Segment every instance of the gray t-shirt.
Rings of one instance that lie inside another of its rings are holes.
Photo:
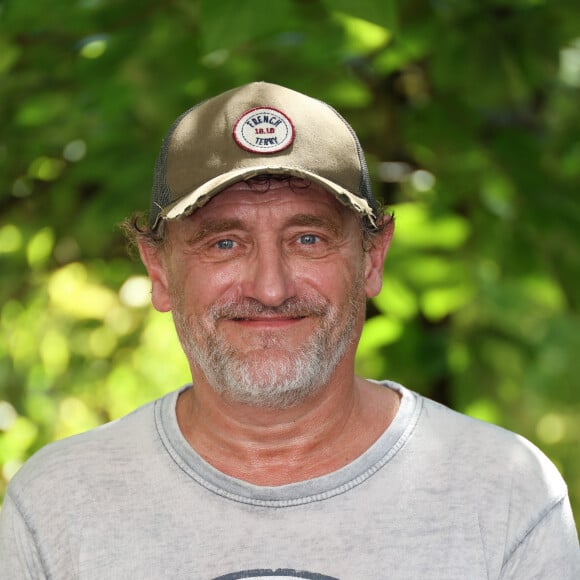
[[[529,579],[579,580],[580,576],[580,551],[564,482],[553,465],[537,448],[513,433],[461,415],[391,382],[383,384],[402,393],[400,410],[389,428],[364,454],[340,470],[308,481],[273,487],[256,486],[218,472],[193,451],[180,432],[175,415],[176,391],[117,421],[94,430],[47,446],[26,463],[10,484],[0,518],[0,578],[68,580],[228,579],[257,578],[440,580]]]

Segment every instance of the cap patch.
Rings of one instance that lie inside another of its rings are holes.
[[[295,132],[293,124],[289,118],[282,112],[270,107],[259,107],[248,110],[239,117],[234,126],[233,136],[237,144],[244,149],[250,152],[263,154],[279,152],[289,147],[294,140]]]

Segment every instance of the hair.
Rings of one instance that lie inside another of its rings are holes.
[[[160,248],[164,247],[166,242],[166,220],[160,220],[155,228],[151,228],[149,212],[136,212],[118,224],[129,242],[131,250],[135,249],[140,240],[153,247]],[[375,212],[375,220],[377,225],[373,224],[367,217],[357,214],[361,230],[363,249],[368,252],[374,245],[374,241],[394,219],[394,213],[386,214],[383,205],[378,203]],[[272,181],[286,181],[291,189],[305,189],[312,184],[309,180],[288,175],[274,175],[266,174],[249,178],[246,182],[256,191],[268,191]]]

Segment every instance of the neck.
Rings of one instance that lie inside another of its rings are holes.
[[[184,392],[177,403],[177,415],[180,428],[191,446],[209,463],[226,474],[258,485],[281,485],[317,477],[341,468],[363,453],[384,431],[392,420],[398,407],[398,396],[392,391],[354,376],[354,372],[346,373],[339,365],[330,382],[313,397],[291,408],[281,409],[259,408],[225,401],[217,395],[208,384],[198,378],[195,387]]]

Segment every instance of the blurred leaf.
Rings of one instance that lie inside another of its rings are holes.
[[[470,226],[467,220],[457,215],[431,216],[427,207],[417,204],[405,204],[397,208],[397,243],[413,247],[421,247],[453,249],[464,243],[470,231]]]
[[[351,52],[357,54],[365,54],[379,49],[385,45],[391,37],[391,33],[386,28],[347,14],[341,13],[335,13],[334,18],[343,25],[346,31],[347,42],[345,47],[347,52]]]
[[[212,0],[199,0],[199,6],[200,16],[203,28],[203,45],[206,53],[211,53],[220,49],[227,49],[250,42],[272,33],[293,29],[295,24],[292,3],[288,0],[278,0],[274,3],[269,0],[251,0],[253,1],[225,0],[218,2]]]
[[[397,28],[397,12],[395,0],[384,0],[381,2],[374,0],[357,0],[357,2],[351,2],[347,0],[324,0],[325,5],[331,10],[338,11],[348,14],[360,19],[375,23],[386,29],[393,30]]]

